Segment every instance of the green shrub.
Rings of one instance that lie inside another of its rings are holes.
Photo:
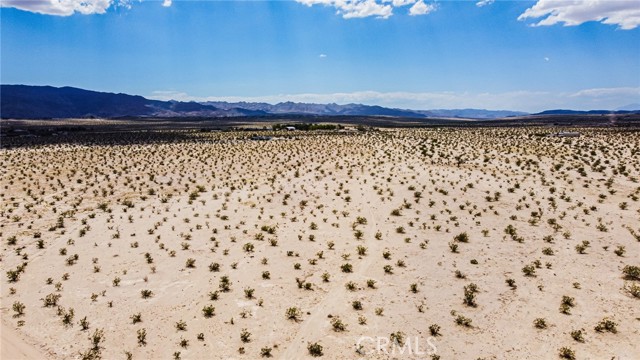
[[[307,348],[308,351],[310,355],[314,357],[318,357],[323,355],[323,346],[316,342],[314,343],[308,343]]]
[[[636,266],[633,266],[627,265],[623,268],[623,272],[626,278],[632,280],[640,280],[640,267]]]
[[[607,317],[605,317],[594,327],[595,331],[600,332],[605,332],[605,331],[613,333],[617,333],[617,323]]]

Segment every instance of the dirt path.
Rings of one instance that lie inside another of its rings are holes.
[[[1,339],[0,344],[0,358],[3,360],[21,360],[30,359],[41,360],[51,358],[46,353],[42,351],[36,346],[31,344],[10,325],[2,321],[0,336]]]

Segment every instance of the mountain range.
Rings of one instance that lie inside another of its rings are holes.
[[[193,102],[151,100],[140,96],[91,91],[72,87],[35,86],[23,85],[0,85],[0,118],[11,119],[91,118],[146,117],[250,117],[282,115],[345,116],[371,116],[417,118],[493,119],[529,115],[523,112],[502,110],[462,109],[409,110],[358,104],[339,105],[334,103],[324,104],[284,102],[273,104],[253,102]],[[566,110],[553,110],[540,113],[538,115],[579,114],[594,114],[613,113],[605,110],[590,112]],[[632,104],[615,113],[629,113],[639,104]]]

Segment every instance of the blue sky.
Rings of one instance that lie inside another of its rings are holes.
[[[480,108],[537,111],[554,108],[611,109],[640,101],[640,4],[636,1],[595,1],[596,6],[586,7],[586,2],[557,0],[515,1],[336,0],[266,1],[72,0],[3,0],[1,10],[0,75],[2,84],[73,86],[93,90],[135,94],[157,99],[255,101],[351,102],[417,109],[448,108]]]

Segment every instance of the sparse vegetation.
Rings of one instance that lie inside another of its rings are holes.
[[[465,119],[454,129],[445,127],[401,128],[347,127],[337,132],[296,132],[238,128],[209,131],[210,122],[190,119],[174,130],[170,122],[144,121],[144,131],[129,131],[130,120],[80,120],[83,126],[66,126],[65,135],[49,136],[44,129],[60,129],[68,120],[40,121],[2,120],[2,180],[0,237],[4,245],[0,259],[6,276],[2,296],[6,314],[24,335],[40,343],[59,344],[61,357],[95,359],[111,357],[159,357],[158,346],[169,346],[164,357],[198,358],[214,349],[217,357],[337,357],[368,356],[376,343],[353,349],[353,336],[383,334],[383,339],[416,347],[413,336],[425,334],[447,340],[458,358],[481,356],[464,346],[455,346],[455,339],[471,338],[492,348],[491,353],[524,358],[541,341],[562,358],[577,358],[570,345],[583,355],[603,359],[611,348],[630,354],[629,332],[638,321],[619,309],[635,309],[640,298],[640,269],[635,263],[640,230],[635,222],[640,206],[640,133],[628,129],[625,115],[611,114],[611,126],[601,128],[571,127],[582,134],[579,138],[550,137],[551,127],[482,127],[482,121],[469,130]],[[509,328],[504,343],[496,342],[490,327],[512,322],[523,317],[521,347],[514,348]],[[585,314],[596,312],[608,318],[583,324]],[[231,346],[215,345],[228,334]],[[12,132],[18,127],[26,129],[34,137]],[[330,339],[325,345],[305,342],[314,339]],[[271,137],[269,141],[252,141],[253,135]],[[443,320],[442,312],[463,310]]]

